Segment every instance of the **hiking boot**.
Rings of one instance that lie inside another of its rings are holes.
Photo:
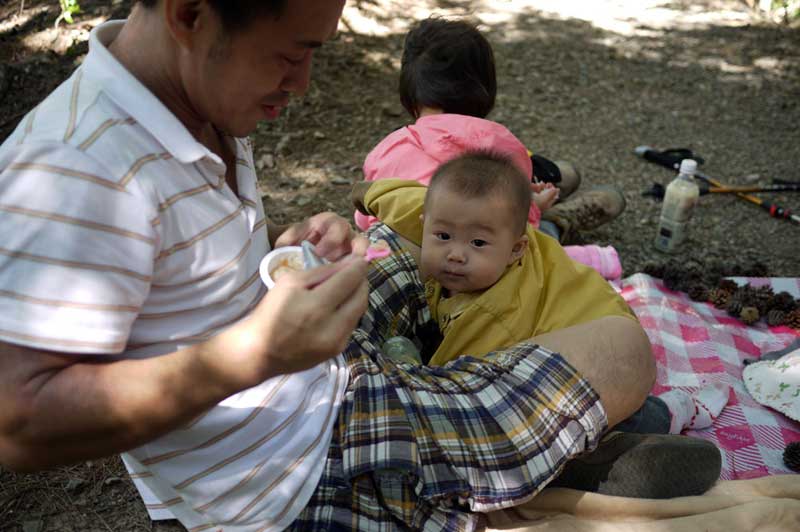
[[[699,495],[706,492],[719,478],[722,463],[719,449],[709,441],[677,435],[612,432],[603,438],[595,451],[584,454],[568,462],[560,474],[547,487],[563,487],[615,496],[658,499]]]
[[[554,163],[558,168],[562,180],[556,185],[560,192],[558,197],[561,201],[565,200],[577,190],[581,183],[581,175],[572,163],[565,161],[554,161]]]
[[[594,229],[617,218],[624,211],[626,204],[625,198],[615,186],[600,186],[590,190],[577,193],[566,201],[558,203],[542,213],[542,220],[550,221],[556,224],[560,230],[560,240],[562,244],[568,243],[578,231]]]

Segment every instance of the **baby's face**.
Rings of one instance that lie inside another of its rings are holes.
[[[433,197],[429,198],[423,220],[423,237],[421,249],[421,271],[424,279],[434,277],[452,296],[456,293],[479,291],[490,287],[501,277],[506,267],[521,256],[527,243],[526,239],[516,234],[514,230],[508,202],[496,195],[480,198],[468,198],[442,187],[436,189]]]

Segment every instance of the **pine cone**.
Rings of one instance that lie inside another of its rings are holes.
[[[784,324],[787,314],[785,311],[778,309],[773,309],[768,311],[767,316],[767,324],[772,327],[780,326]]]
[[[674,261],[670,261],[664,266],[662,274],[662,279],[665,286],[669,289],[674,291],[678,291],[682,289],[682,284],[686,273],[682,265]]]
[[[726,306],[726,310],[729,315],[733,317],[740,317],[742,311],[744,307],[741,301],[731,296]]]
[[[730,293],[724,290],[719,290],[721,289],[717,288],[709,291],[709,300],[716,308],[723,309],[726,307],[730,298]]]
[[[782,291],[775,295],[772,299],[770,306],[773,309],[782,310],[788,312],[794,310],[798,307],[797,303],[792,295],[788,292]]]
[[[731,294],[735,292],[739,287],[739,286],[736,282],[729,279],[721,279],[718,284],[718,289],[723,290]]]
[[[757,261],[744,268],[744,275],[751,277],[768,277],[769,273],[768,267],[764,262]]]
[[[698,283],[690,286],[687,292],[690,299],[694,301],[707,301],[708,299],[709,291],[707,287],[702,284]]]
[[[730,299],[738,301],[742,303],[750,300],[750,290],[749,286],[745,285],[738,288],[730,294]]]
[[[695,266],[691,266],[685,270],[678,286],[681,291],[688,293],[689,289],[694,285],[703,284],[703,272]]]
[[[783,453],[783,460],[787,467],[793,471],[800,472],[800,441],[796,441],[788,444]]]
[[[664,265],[657,263],[649,262],[644,265],[643,269],[643,273],[651,276],[657,278],[662,278],[664,270]]]
[[[751,306],[747,306],[742,309],[740,315],[740,320],[746,324],[751,325],[758,321],[760,317],[760,315],[757,308]]]
[[[786,315],[784,322],[785,325],[792,328],[796,330],[800,330],[800,309],[795,309]]]
[[[760,314],[762,311],[761,307],[762,305],[757,289],[749,285],[746,285],[739,288],[735,294],[738,300],[742,302],[743,306],[747,307],[748,306],[754,307],[758,309]]]
[[[670,290],[675,291],[680,290],[681,276],[681,272],[677,270],[667,269],[664,271],[662,279],[664,286]]]
[[[706,275],[709,282],[711,286],[716,286],[722,278],[726,275],[725,270],[725,266],[723,262],[717,259],[713,259],[708,262],[706,269]]]
[[[760,314],[764,315],[770,307],[775,294],[773,290],[770,286],[763,286],[753,290],[753,293],[755,305],[759,310]]]

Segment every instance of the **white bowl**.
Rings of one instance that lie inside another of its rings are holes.
[[[302,248],[299,246],[287,246],[276,248],[271,251],[261,260],[259,268],[260,277],[269,290],[275,285],[276,279],[273,279],[273,273],[278,268],[282,266],[300,270],[303,270],[303,261]]]

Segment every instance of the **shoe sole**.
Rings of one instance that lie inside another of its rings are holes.
[[[663,435],[659,436],[618,433],[600,444],[595,452],[577,458],[569,462],[560,476],[550,486],[565,487],[609,495],[640,498],[661,499],[699,495],[711,488],[718,479],[721,469],[721,454],[715,445],[704,440],[678,436]]]

